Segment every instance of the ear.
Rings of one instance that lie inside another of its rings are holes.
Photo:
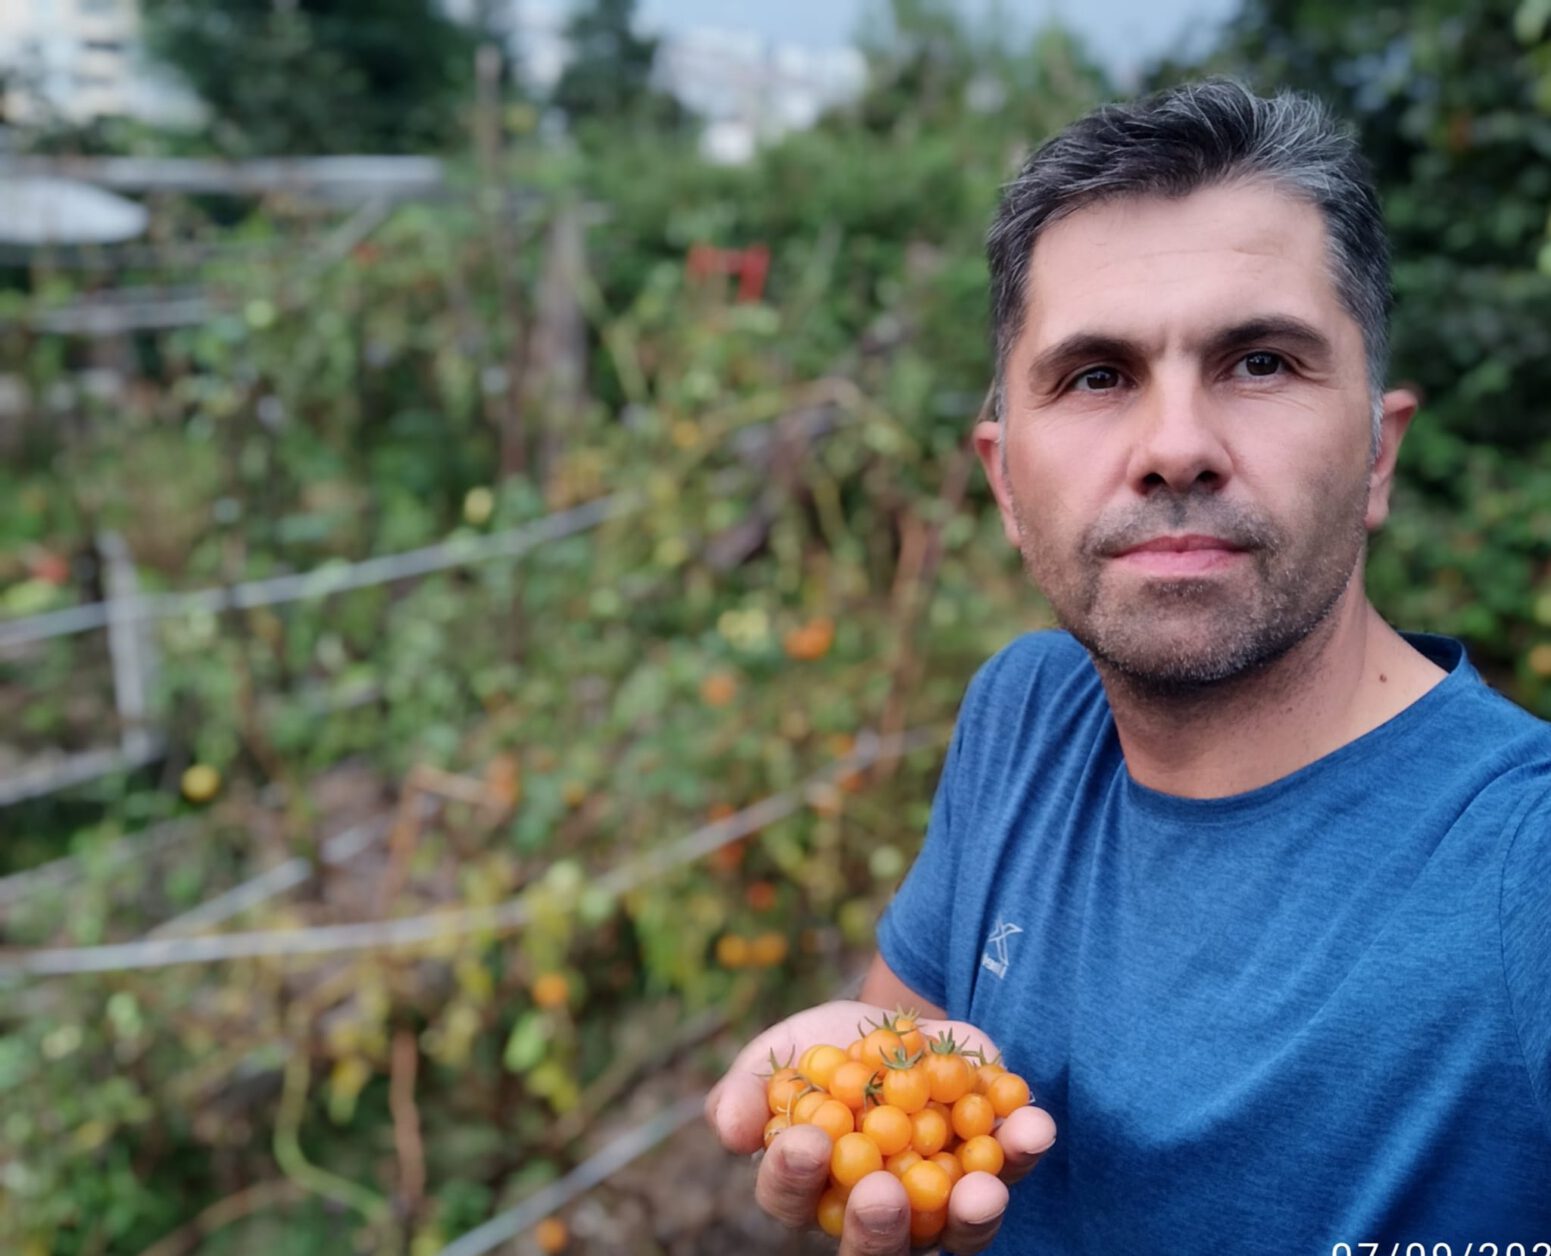
[[[1380,446],[1369,475],[1369,493],[1365,524],[1368,531],[1376,531],[1387,520],[1394,472],[1402,440],[1420,404],[1417,395],[1409,389],[1399,388],[1385,393],[1382,399],[1382,413],[1380,431]]]
[[[1012,497],[1003,468],[1002,455],[1002,424],[994,419],[982,418],[973,428],[972,439],[999,508],[1005,537],[1015,548],[1019,548],[1021,539]]]

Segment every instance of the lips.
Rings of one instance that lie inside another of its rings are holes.
[[[1199,534],[1159,536],[1114,553],[1112,560],[1123,568],[1144,575],[1171,577],[1203,576],[1235,566],[1248,553],[1243,547],[1223,538]]]
[[[1142,553],[1188,553],[1200,551],[1224,551],[1232,553],[1242,552],[1243,547],[1223,538],[1198,534],[1187,534],[1178,536],[1160,536],[1116,552],[1116,557]]]

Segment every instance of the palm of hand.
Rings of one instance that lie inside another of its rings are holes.
[[[857,1001],[832,1001],[793,1015],[751,1041],[707,1098],[706,1116],[729,1151],[748,1154],[760,1151],[769,1114],[763,1077],[773,1066],[798,1060],[809,1047],[822,1043],[846,1044],[882,1020],[884,1009]],[[971,1171],[954,1184],[948,1201],[946,1229],[939,1240],[965,1256],[982,1250],[993,1239],[1007,1204],[1007,1186],[1028,1173],[1054,1140],[1055,1126],[1048,1113],[1026,1105],[1010,1113],[994,1132],[1006,1158],[1000,1175]],[[775,1139],[760,1168],[755,1197],[765,1211],[794,1227],[810,1226],[828,1180],[832,1145],[826,1132],[812,1125],[794,1125]],[[840,1256],[902,1253],[909,1247],[910,1205],[904,1186],[891,1174],[880,1170],[858,1181],[847,1199]],[[973,1026],[960,1021],[922,1019],[918,1026],[929,1038],[947,1030],[965,1049],[983,1051],[987,1060],[997,1054],[995,1044]]]

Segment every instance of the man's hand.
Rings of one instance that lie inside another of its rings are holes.
[[[795,1060],[814,1043],[846,1044],[855,1038],[859,1022],[878,1019],[885,1010],[859,1001],[835,1001],[801,1012],[776,1025],[749,1043],[707,1097],[706,1117],[727,1150],[748,1155],[762,1149],[764,1127],[769,1116],[761,1070],[767,1068],[772,1052],[778,1061]],[[1007,1157],[999,1178],[980,1171],[963,1176],[951,1190],[946,1229],[934,1242],[964,1256],[982,1251],[994,1237],[1008,1202],[1007,1186],[1027,1174],[1055,1139],[1055,1125],[1048,1112],[1027,1105],[1005,1118],[994,1132]],[[755,1200],[768,1213],[793,1228],[810,1226],[828,1180],[831,1144],[828,1134],[813,1125],[796,1125],[778,1134],[759,1167]],[[901,1256],[909,1250],[909,1206],[903,1186],[889,1172],[879,1170],[858,1181],[848,1198],[839,1256]],[[928,1037],[950,1029],[956,1040],[993,1057],[997,1049],[984,1035],[963,1021],[922,1020],[919,1026]]]

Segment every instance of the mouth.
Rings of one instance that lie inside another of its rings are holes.
[[[1113,553],[1110,559],[1124,568],[1143,574],[1167,576],[1203,575],[1234,567],[1248,552],[1244,547],[1226,539],[1204,534],[1186,534],[1155,537]]]

